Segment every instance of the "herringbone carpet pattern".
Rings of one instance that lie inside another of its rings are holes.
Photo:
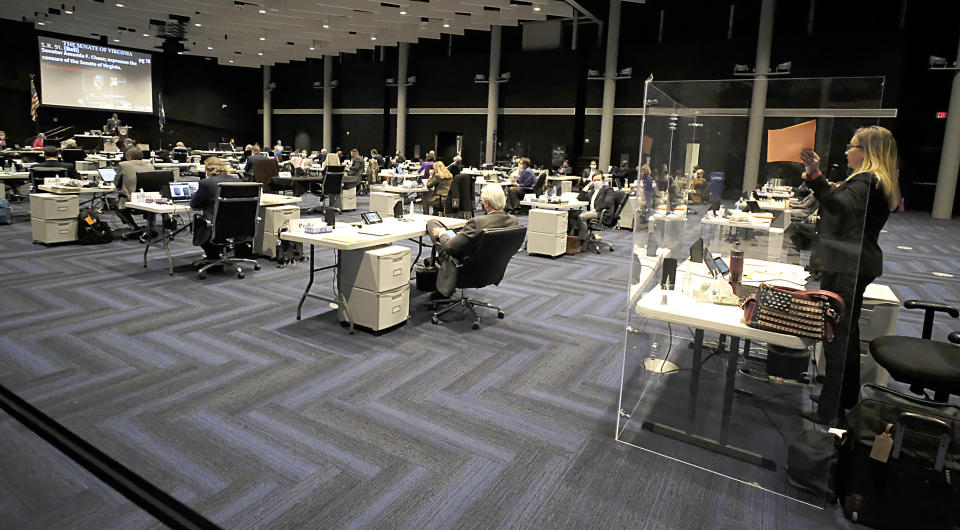
[[[308,300],[303,321],[295,320],[295,306],[306,280],[307,264],[280,269],[269,263],[243,280],[216,274],[202,282],[185,270],[169,277],[159,253],[152,253],[149,268],[141,267],[142,246],[122,240],[100,247],[64,246],[47,248],[31,244],[25,204],[14,204],[18,223],[0,227],[0,381],[98,447],[217,523],[229,528],[406,528],[493,527],[794,528],[844,524],[835,509],[816,510],[613,441],[624,335],[629,232],[606,232],[617,251],[549,259],[517,254],[503,283],[476,294],[503,307],[507,319],[484,318],[482,330],[471,332],[469,319],[432,326],[420,292],[412,300],[413,317],[405,326],[380,336],[346,334],[327,305]],[[159,524],[5,415],[0,422],[0,521],[8,528],[148,528]],[[883,242],[888,254],[886,282],[902,297],[933,298],[960,305],[958,280],[931,276],[930,271],[957,273],[958,222],[934,222],[922,214],[893,216]],[[187,265],[199,253],[180,239],[172,246],[177,265]],[[903,314],[899,331],[916,333],[920,316]],[[321,274],[319,288],[328,288],[333,276]],[[942,321],[936,332],[942,336],[951,325]]]

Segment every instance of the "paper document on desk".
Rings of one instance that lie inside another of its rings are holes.
[[[787,161],[792,162],[802,162],[800,155],[804,149],[814,149],[816,130],[816,120],[811,120],[803,123],[782,129],[768,130],[768,145],[767,162]]]

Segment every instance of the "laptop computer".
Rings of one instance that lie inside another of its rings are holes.
[[[96,170],[98,171],[99,177],[102,182],[107,183],[113,184],[115,182],[116,170],[112,168],[100,168]]]
[[[198,190],[199,182],[170,182],[169,185],[170,198],[172,202],[178,203],[185,202],[189,202],[194,193]]]

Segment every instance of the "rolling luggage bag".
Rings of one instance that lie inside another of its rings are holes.
[[[868,383],[862,387],[860,401],[845,417],[850,443],[841,456],[838,484],[845,514],[853,521],[877,528],[897,528],[928,529],[960,528],[960,407],[946,403],[931,402]]]

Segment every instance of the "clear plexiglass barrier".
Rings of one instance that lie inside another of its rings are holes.
[[[645,165],[641,170],[642,198],[637,208],[630,275],[622,378],[616,440],[655,452],[768,491],[822,507],[828,467],[797,459],[796,449],[823,427],[807,418],[829,420],[839,408],[845,354],[858,340],[849,333],[852,312],[848,309],[857,287],[867,202],[852,203],[844,148],[859,127],[878,124],[883,78],[766,80],[768,105],[756,167],[756,185],[745,191],[749,116],[753,80],[647,83],[643,127]],[[807,139],[820,157],[825,187],[803,185],[801,162],[789,159]],[[833,302],[793,295],[792,290],[823,290],[836,294]],[[749,323],[743,306],[756,308]]]

